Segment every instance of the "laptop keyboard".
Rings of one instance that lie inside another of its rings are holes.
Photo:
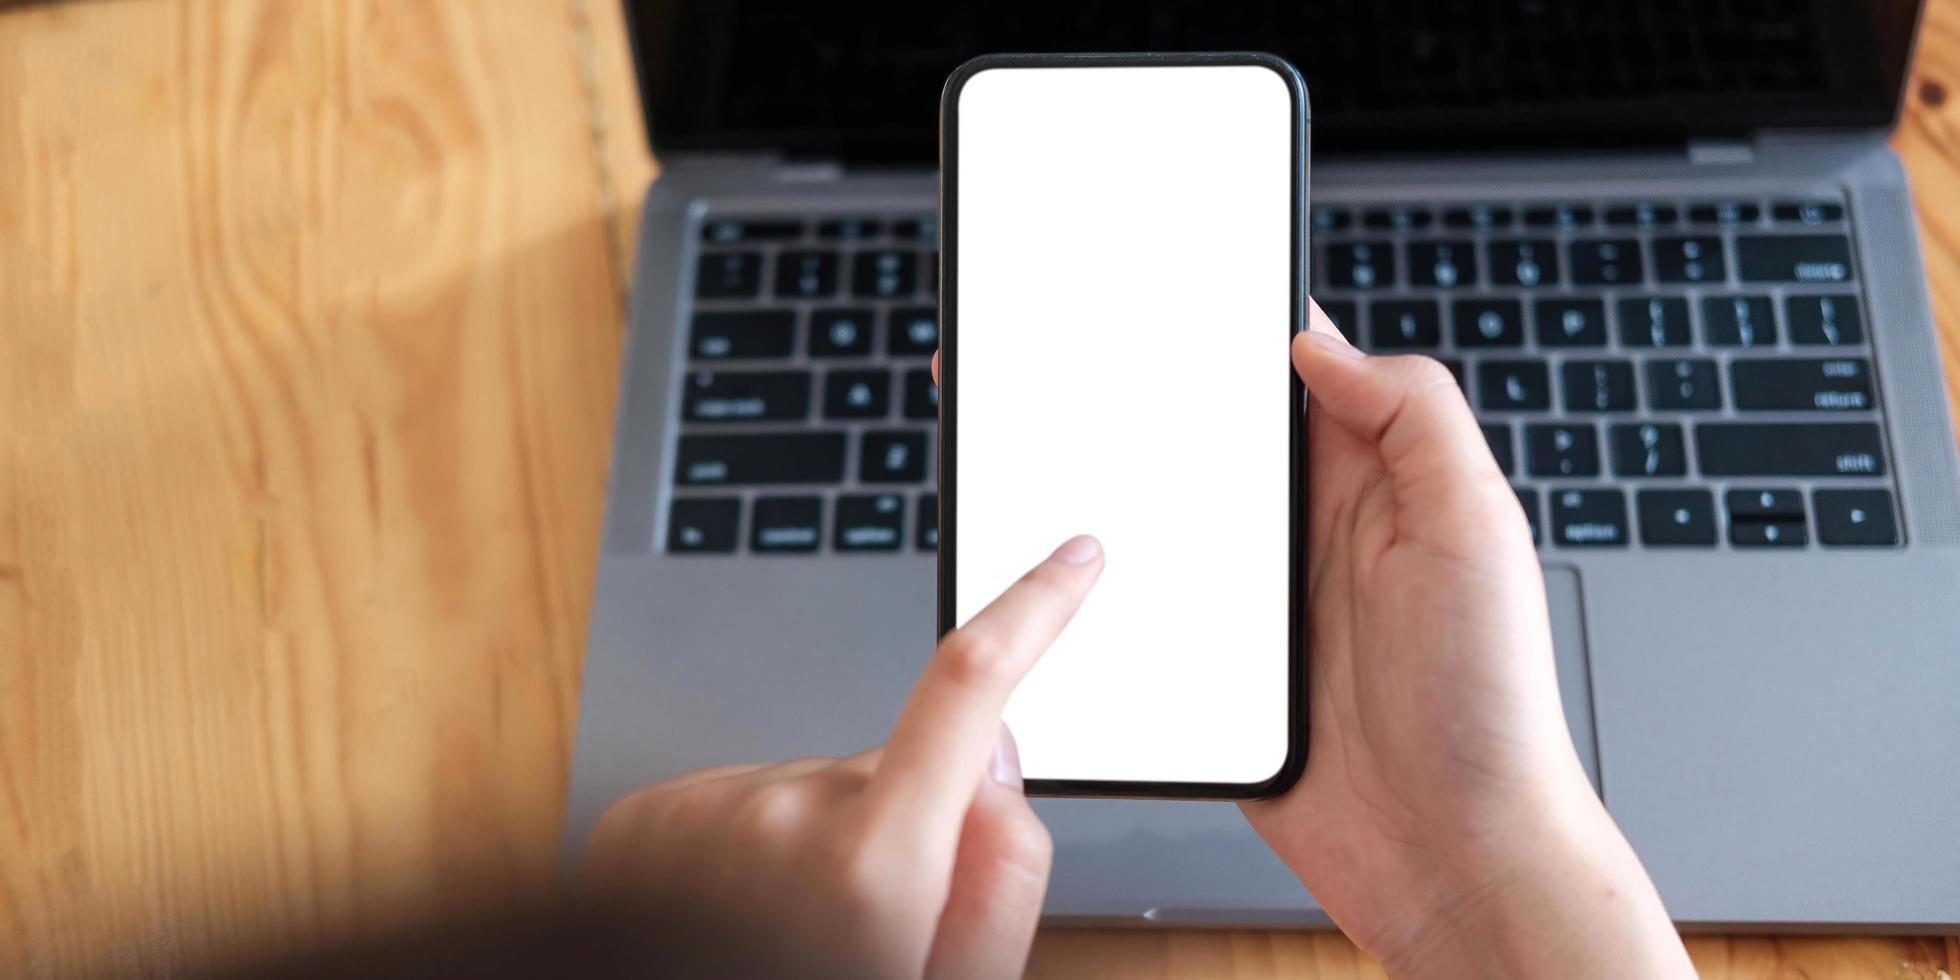
[[[937,546],[932,447],[938,396],[930,375],[930,358],[937,348],[935,218],[911,214],[709,219],[701,224],[686,374],[680,387],[680,425],[665,543],[668,552],[786,554],[931,551]]]
[[[1312,208],[1314,295],[1343,332],[1366,350],[1435,355],[1455,373],[1542,546],[1554,549],[1786,549],[1891,546],[1901,543],[1867,331],[1843,201],[1728,199],[1449,204],[1325,205]],[[934,222],[929,215],[715,217],[702,222],[665,548],[672,553],[930,552],[937,545],[932,432],[937,405],[928,362],[937,345]]]
[[[1557,548],[1786,548],[1897,545],[1901,539],[1891,489],[1871,356],[1842,201],[1729,199],[1441,205],[1320,206],[1313,209],[1314,295],[1347,336],[1367,350],[1436,355],[1458,376],[1501,468],[1512,480],[1539,542]]]

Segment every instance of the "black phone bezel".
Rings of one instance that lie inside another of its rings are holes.
[[[957,528],[950,517],[955,511],[958,366],[957,273],[958,99],[966,83],[985,70],[1007,68],[1056,68],[1254,66],[1273,70],[1289,88],[1292,130],[1290,334],[1304,329],[1309,254],[1306,217],[1309,171],[1309,105],[1304,80],[1289,62],[1270,54],[1247,52],[1210,53],[1058,54],[1002,54],[979,56],[960,65],[949,77],[942,93],[940,121],[940,176],[938,194],[940,373],[938,413],[938,466],[937,619],[941,638],[954,629]],[[1298,781],[1305,767],[1307,744],[1307,650],[1305,540],[1307,510],[1305,388],[1288,364],[1283,365],[1291,381],[1290,474],[1289,648],[1288,747],[1279,770],[1257,783],[1216,783],[1057,779],[1028,779],[1024,785],[1029,796],[1207,800],[1250,800],[1280,795]]]

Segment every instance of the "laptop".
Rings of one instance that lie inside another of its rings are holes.
[[[881,742],[935,640],[935,394],[927,367],[936,343],[935,122],[942,81],[966,57],[996,51],[1267,50],[1289,58],[1307,76],[1314,116],[1312,291],[1346,333],[1369,350],[1432,354],[1453,368],[1533,526],[1546,578],[1564,707],[1586,770],[1681,923],[1714,927],[1938,930],[1960,921],[1960,478],[1906,180],[1884,137],[1897,116],[1920,6],[1909,0],[1586,4],[1433,0],[883,4],[789,0],[626,0],[658,177],[643,206],[609,494],[563,839],[569,864],[604,808],[638,786],[712,764],[850,752]],[[1327,925],[1315,902],[1226,803],[1042,799],[1035,804],[1057,843],[1046,913],[1055,922],[1220,926]],[[1234,489],[1230,460],[1191,460],[1215,470],[1221,500]]]

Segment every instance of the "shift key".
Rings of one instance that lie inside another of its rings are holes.
[[[793,483],[828,483],[840,481],[844,472],[845,436],[844,432],[721,435],[689,435],[680,437],[675,480],[680,485],[778,484]]]
[[[1705,423],[1697,426],[1695,433],[1701,471],[1708,476],[1793,476],[1882,475],[1886,472],[1880,428],[1874,423],[1801,423],[1797,424]]]
[[[1814,235],[1742,235],[1737,240],[1737,256],[1741,279],[1745,282],[1835,283],[1848,281],[1853,277],[1848,239],[1844,235],[1818,234]]]

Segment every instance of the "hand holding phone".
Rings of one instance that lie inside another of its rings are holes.
[[[1451,373],[1427,356],[1370,357],[1351,347],[1315,306],[1312,331],[1294,339],[1293,361],[1314,396],[1309,422],[1312,451],[1309,557],[1314,683],[1310,685],[1313,760],[1297,786],[1279,798],[1245,803],[1246,817],[1350,937],[1399,976],[1449,975],[1566,976],[1610,972],[1647,978],[1694,975],[1650,880],[1587,780],[1567,732],[1554,670],[1543,580],[1527,523]]]

